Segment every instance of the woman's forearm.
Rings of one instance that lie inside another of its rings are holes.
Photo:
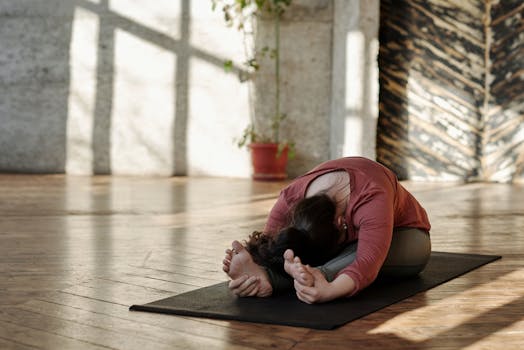
[[[356,287],[354,280],[346,274],[342,274],[337,276],[333,281],[329,283],[329,291],[328,300],[333,300],[342,297],[344,297],[352,293]]]

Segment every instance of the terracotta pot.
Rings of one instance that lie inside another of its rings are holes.
[[[253,179],[256,180],[269,181],[282,180],[287,178],[286,168],[288,159],[288,149],[287,145],[277,157],[278,149],[278,144],[272,143],[253,143],[249,145],[251,151],[251,155],[253,168]]]

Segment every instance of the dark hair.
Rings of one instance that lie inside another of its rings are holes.
[[[246,247],[257,264],[279,271],[283,271],[283,255],[286,249],[292,249],[304,264],[308,264],[312,266],[317,266],[327,261],[335,255],[338,249],[339,230],[334,223],[336,209],[336,205],[330,197],[324,194],[320,194],[300,200],[292,211],[291,224],[283,229],[273,238],[260,232],[255,232],[250,236]]]

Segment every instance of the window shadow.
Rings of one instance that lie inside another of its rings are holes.
[[[188,140],[189,92],[191,61],[197,59],[223,69],[223,59],[191,44],[191,0],[181,0],[178,5],[180,10],[173,25],[176,26],[177,38],[162,31],[132,19],[114,9],[110,0],[91,1],[87,0],[75,0],[71,6],[71,12],[78,8],[93,14],[98,20],[98,32],[95,47],[96,52],[95,83],[91,134],[89,138],[92,155],[91,166],[93,174],[112,174],[115,168],[115,142],[112,138],[115,133],[115,94],[118,94],[116,76],[119,63],[117,59],[117,34],[123,33],[172,54],[174,66],[165,68],[166,74],[172,73],[173,108],[164,107],[173,111],[170,134],[172,138],[171,154],[152,154],[153,158],[169,165],[173,169],[167,170],[172,175],[186,175],[188,170],[187,147]],[[142,132],[138,129],[129,131],[147,152],[154,152],[143,137],[135,137]],[[119,119],[124,120],[129,116],[119,115]],[[132,53],[139,56],[140,52]]]

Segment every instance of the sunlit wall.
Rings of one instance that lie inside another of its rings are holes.
[[[364,156],[375,160],[375,140],[378,111],[378,38],[379,1],[348,0],[335,0],[334,4],[333,59],[331,131],[331,157],[354,156]]]
[[[79,174],[102,173],[139,175],[149,174],[158,175],[188,174],[194,175],[249,176],[249,166],[246,152],[235,148],[233,138],[240,134],[242,125],[248,121],[248,106],[247,85],[241,84],[235,76],[224,71],[222,62],[227,58],[242,55],[242,40],[237,32],[225,27],[219,14],[211,10],[210,3],[202,1],[157,1],[153,3],[131,0],[101,0],[97,2],[77,2],[72,20],[72,37],[70,49],[70,61],[71,77],[69,93],[69,113],[67,121],[67,172]]]

